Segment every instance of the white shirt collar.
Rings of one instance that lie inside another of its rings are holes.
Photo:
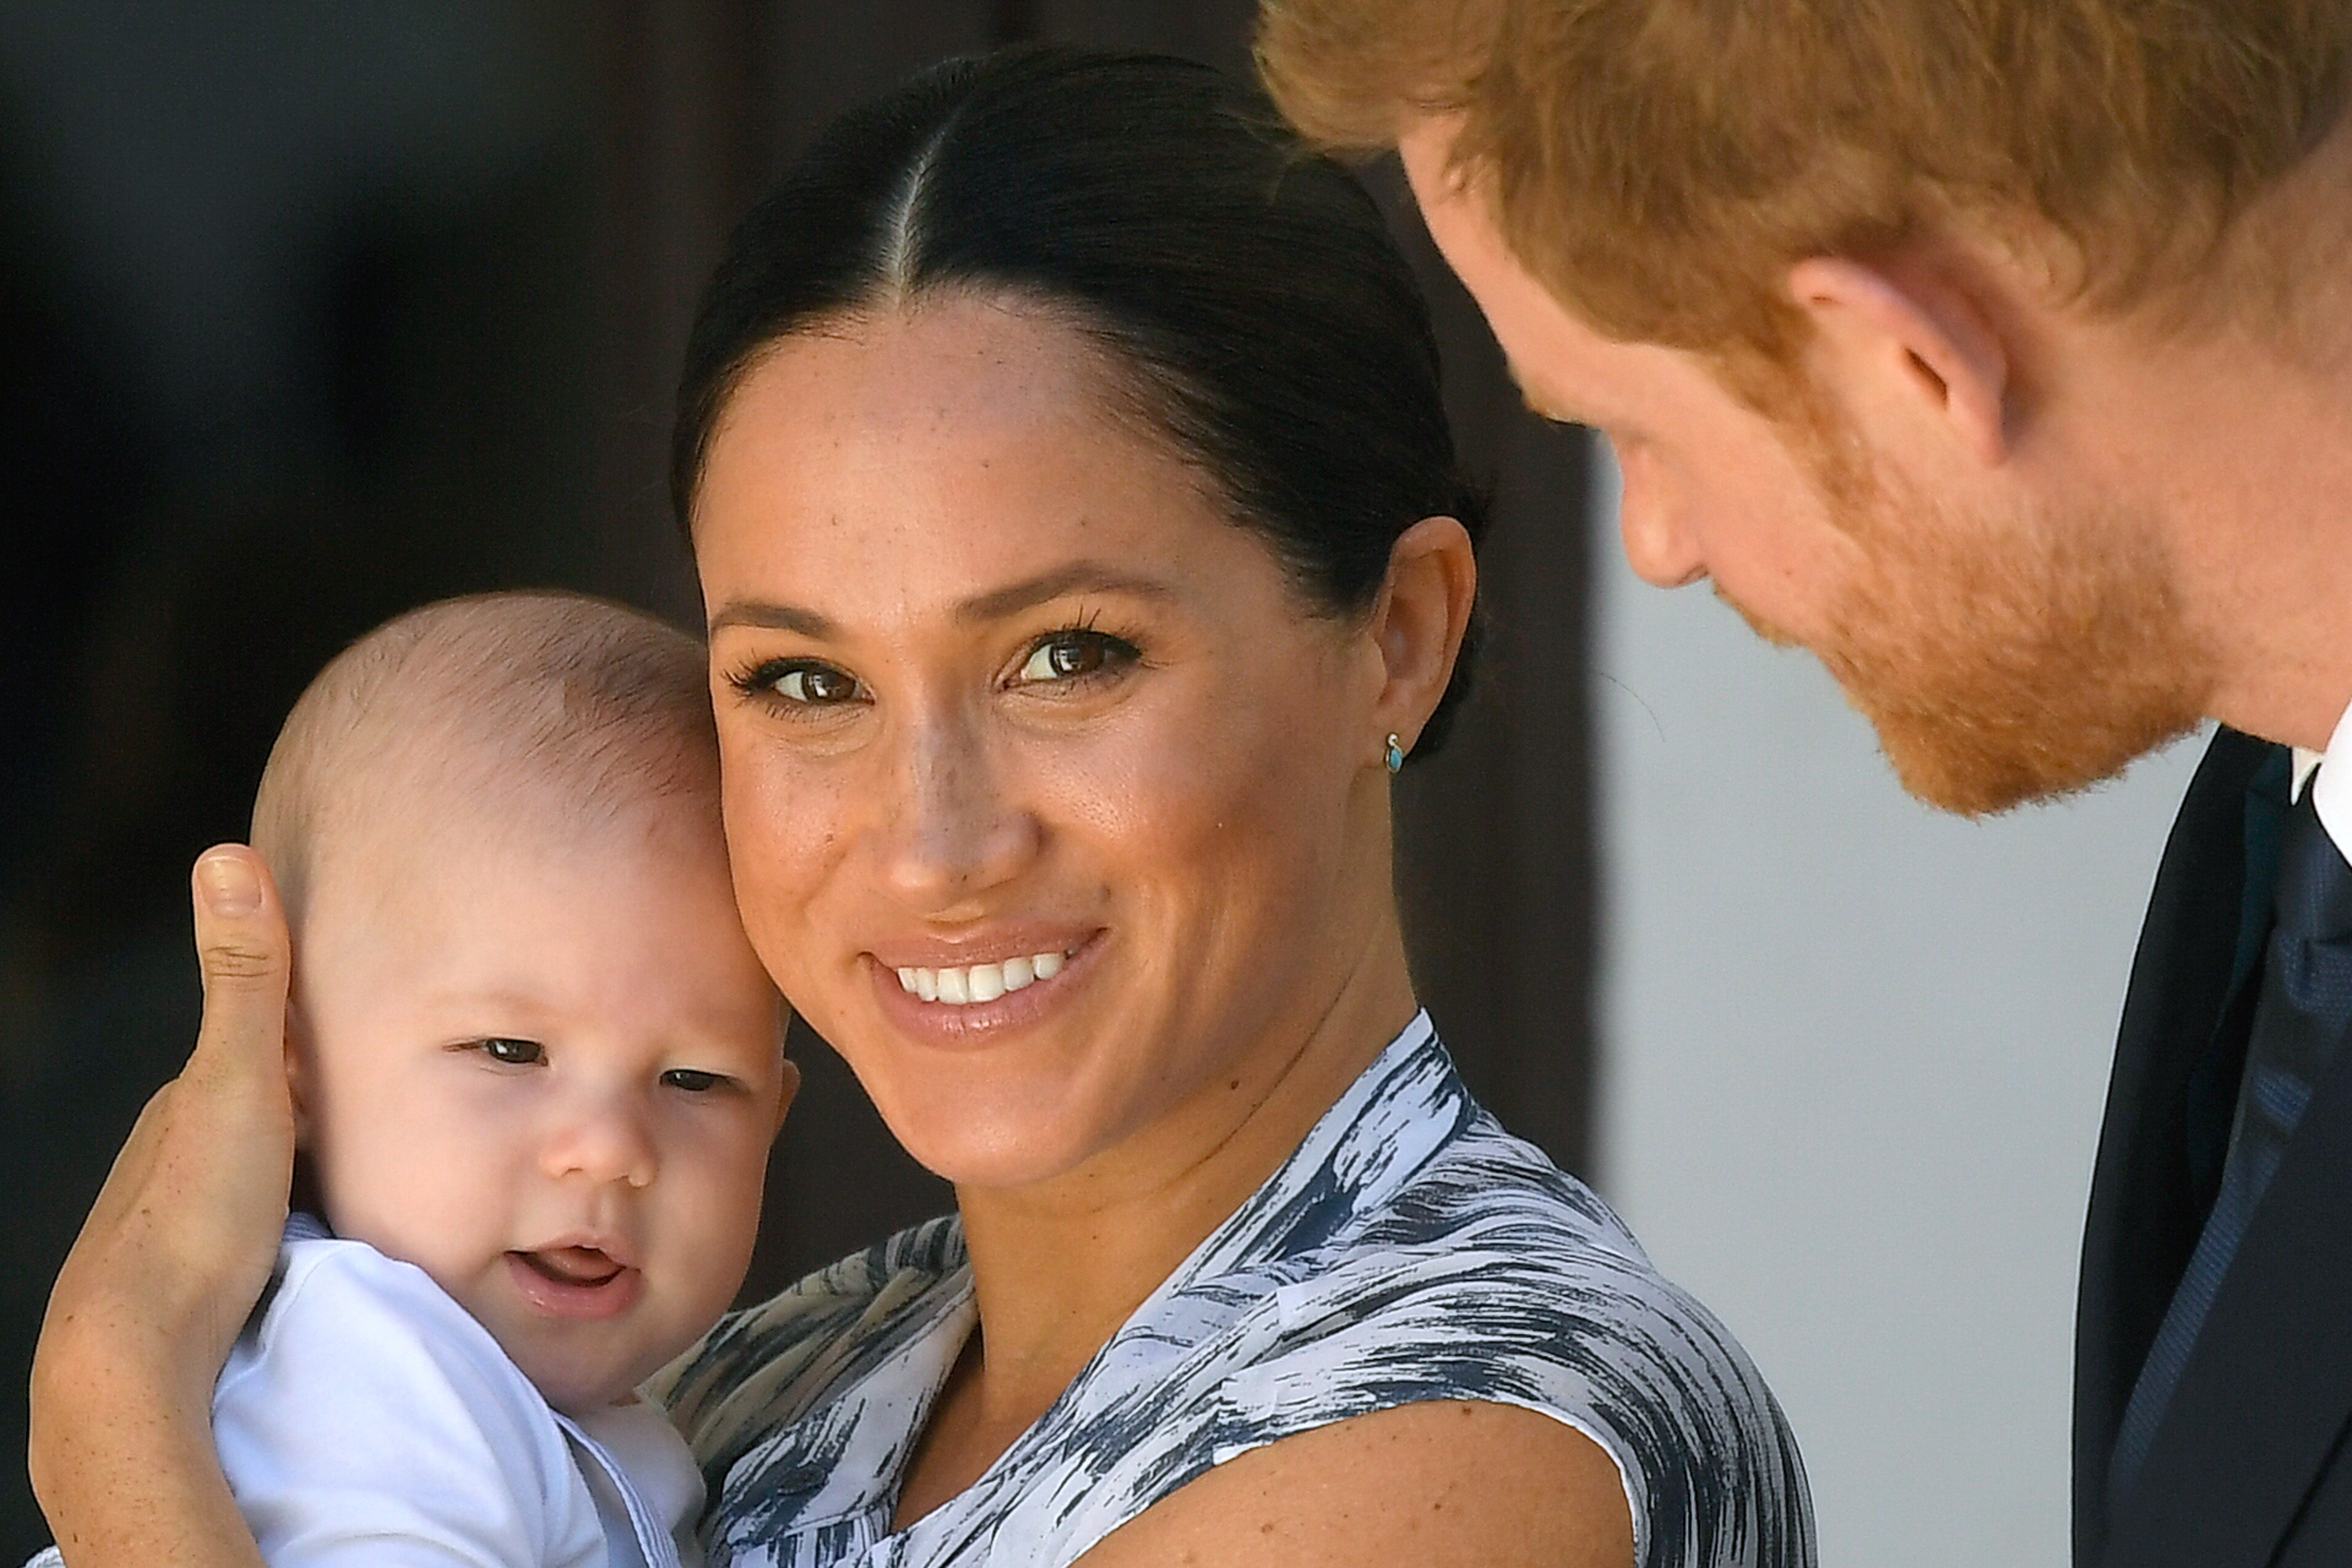
[[[2352,709],[2348,709],[2335,729],[2325,753],[2315,753],[2300,747],[2294,749],[2294,795],[2298,797],[2307,784],[2314,790],[2314,808],[2324,828],[2337,848],[2352,860]],[[2312,782],[2314,769],[2319,769],[2315,784]]]

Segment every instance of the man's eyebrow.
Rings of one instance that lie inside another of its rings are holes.
[[[1176,597],[1176,589],[1165,581],[1099,562],[1081,561],[962,600],[952,608],[953,618],[971,625],[999,620],[1071,593],[1112,594],[1160,601]],[[837,624],[821,613],[805,607],[770,601],[731,600],[710,617],[706,632],[710,637],[734,626],[785,631],[817,640],[835,640],[841,633]]]

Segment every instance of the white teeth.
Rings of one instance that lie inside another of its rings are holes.
[[[1066,964],[1066,955],[1058,952],[1048,952],[992,963],[934,969],[914,966],[898,968],[896,973],[902,989],[926,1002],[934,1001],[957,1005],[989,1002],[1056,975]]]

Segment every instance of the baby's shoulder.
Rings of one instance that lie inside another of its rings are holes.
[[[459,1405],[504,1431],[529,1430],[535,1438],[557,1432],[543,1398],[484,1327],[421,1268],[357,1241],[289,1230],[272,1279],[215,1386],[215,1410],[308,1405],[325,1394],[347,1405],[381,1391],[387,1417],[420,1418],[438,1403]]]
[[[463,1542],[481,1549],[470,1561],[587,1563],[602,1553],[602,1529],[564,1436],[547,1403],[487,1331],[422,1270],[354,1241],[290,1235],[264,1303],[237,1342],[213,1394],[213,1432],[225,1471],[270,1562],[301,1560],[293,1542],[333,1539]]]
[[[419,1267],[393,1258],[364,1243],[314,1232],[289,1231],[270,1281],[231,1359],[231,1371],[257,1358],[284,1352],[294,1342],[342,1341],[357,1350],[369,1345],[415,1340],[445,1344],[456,1353],[507,1362],[503,1352],[484,1328]]]

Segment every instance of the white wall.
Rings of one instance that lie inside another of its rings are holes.
[[[1668,1274],[1692,1288],[1738,1331],[1781,1396],[1809,1460],[1825,1568],[2056,1568],[2066,1561],[2068,1387],[2076,1251],[2113,1035],[2142,907],[2169,820],[2200,748],[2179,745],[2089,797],[1977,825],[1934,815],[1901,795],[1869,732],[1810,656],[1769,649],[1704,588],[1662,593],[1634,580],[1614,546],[1613,485],[1605,481],[1596,537],[1599,618],[1595,667],[1604,869],[1600,1184]]]

